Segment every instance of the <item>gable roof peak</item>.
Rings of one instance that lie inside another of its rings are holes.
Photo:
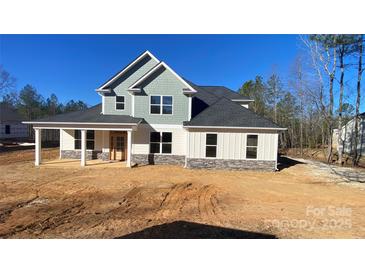
[[[135,59],[120,71],[113,76],[103,84],[95,90],[98,92],[102,92],[100,93],[106,92],[110,92],[110,88],[109,90],[108,86],[125,73],[141,60],[147,56],[154,60],[158,63],[160,62],[150,51],[146,50]]]
[[[150,76],[161,67],[163,67],[172,73],[177,79],[183,83],[186,87],[183,92],[186,94],[193,94],[197,92],[195,88],[190,85],[187,81],[180,76],[171,68],[163,61],[161,61],[146,73],[128,88],[129,91],[139,91],[140,89],[138,86],[144,82]]]

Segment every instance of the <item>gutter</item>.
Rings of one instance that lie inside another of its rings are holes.
[[[212,129],[216,128],[219,129],[257,129],[274,130],[287,130],[287,128],[277,128],[259,127],[238,127],[220,126],[182,126],[185,128],[192,128],[201,129],[199,128],[205,129],[203,128]]]

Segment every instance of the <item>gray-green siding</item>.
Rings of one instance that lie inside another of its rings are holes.
[[[113,83],[111,87],[113,91],[110,95],[106,95],[104,99],[104,114],[110,114],[131,115],[131,96],[128,92],[128,88],[134,83],[148,71],[158,63],[153,59],[149,58],[148,60],[140,62],[140,64],[129,71],[122,77]],[[115,110],[116,95],[121,96],[125,96],[125,110]]]
[[[153,124],[182,124],[182,122],[188,120],[188,109],[189,105],[187,96],[183,94],[183,89],[185,86],[173,73],[166,69],[165,69],[151,81],[143,87],[141,94],[135,96],[135,117],[144,118],[148,123]],[[173,114],[150,114],[150,95],[169,95],[173,96]]]

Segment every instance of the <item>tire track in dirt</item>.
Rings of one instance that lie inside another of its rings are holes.
[[[53,229],[59,226],[74,220],[74,219],[85,207],[83,208],[84,202],[77,202],[77,203],[63,210],[55,215],[50,216],[40,221],[37,221],[24,226],[22,225],[16,227],[10,231],[5,233],[0,234],[0,238],[8,238],[25,231],[29,231],[30,233],[38,236],[47,230]]]
[[[5,209],[0,211],[0,223],[5,223],[6,221],[13,212],[18,209],[22,208],[26,206],[34,201],[39,198],[38,193],[36,196],[30,199],[16,204]]]
[[[200,215],[203,219],[223,224],[221,216],[222,215],[222,211],[219,207],[219,201],[217,198],[217,189],[212,185],[204,185],[200,190],[198,201],[198,207]]]

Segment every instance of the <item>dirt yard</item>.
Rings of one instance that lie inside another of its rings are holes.
[[[282,170],[276,173],[266,172],[254,172],[191,170],[173,166],[147,166],[130,169],[114,167],[82,167],[66,168],[45,166],[38,168],[33,166],[34,150],[0,153],[0,238],[365,238],[365,190],[361,184],[343,183],[324,170],[317,172],[315,165],[288,160]],[[46,159],[55,159],[58,155],[58,149],[45,149],[42,157]]]

